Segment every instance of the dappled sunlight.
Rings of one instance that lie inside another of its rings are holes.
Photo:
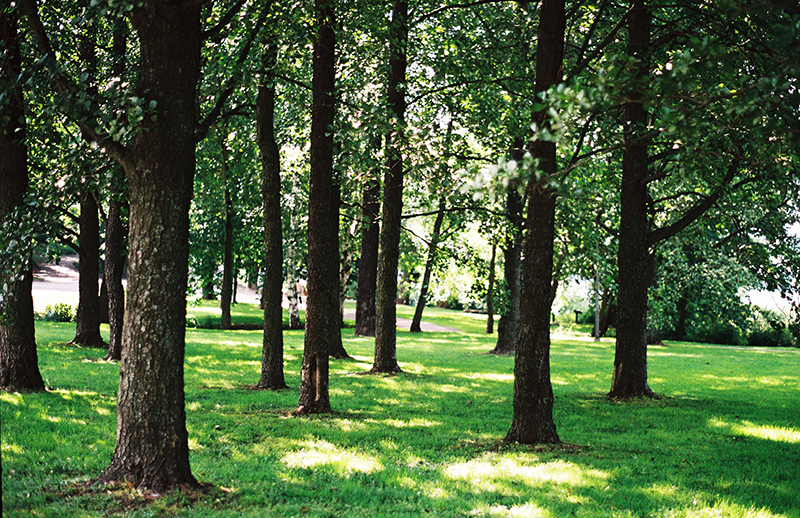
[[[299,451],[287,453],[280,461],[289,468],[301,469],[328,466],[332,467],[339,475],[347,477],[354,472],[369,474],[384,469],[381,463],[376,457],[343,449],[323,440],[307,441],[305,447]]]
[[[412,419],[405,421],[394,419],[390,419],[380,420],[381,424],[394,427],[394,428],[427,427],[431,427],[441,425],[441,423],[433,421],[427,419],[417,418],[412,418]]]
[[[514,377],[513,373],[504,373],[472,372],[465,372],[456,375],[459,377],[471,380],[482,380],[500,382],[514,382]]]
[[[0,401],[4,404],[11,404],[17,406],[21,405],[24,403],[22,394],[13,392],[0,392]]]
[[[786,428],[769,425],[760,425],[746,420],[739,422],[726,422],[716,418],[709,419],[709,425],[714,427],[723,429],[733,434],[747,436],[771,441],[788,443],[793,444],[800,444],[800,431],[796,428]]]
[[[551,512],[532,503],[530,502],[520,505],[516,505],[509,507],[497,504],[489,506],[482,506],[472,510],[471,514],[474,516],[488,516],[502,518],[557,518]]]
[[[518,454],[513,456],[488,453],[478,459],[461,463],[451,464],[444,469],[444,475],[451,479],[467,482],[473,486],[475,490],[485,492],[508,491],[512,486],[517,493],[525,486],[532,487],[548,484],[564,484],[574,487],[592,486],[599,485],[608,478],[608,474],[598,470],[582,468],[570,462],[559,460],[543,463],[535,457],[526,457]]]
[[[675,510],[666,514],[666,518],[727,518],[731,517],[744,518],[782,518],[787,515],[780,514],[776,514],[765,508],[756,508],[752,506],[747,507],[734,503],[723,500],[712,504],[700,503],[695,503],[694,507]]]

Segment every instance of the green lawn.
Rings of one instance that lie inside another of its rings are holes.
[[[800,350],[733,348],[683,343],[649,349],[650,383],[661,399],[612,404],[603,396],[610,386],[613,351],[612,341],[556,340],[552,349],[552,378],[556,397],[555,422],[565,446],[559,448],[510,446],[500,442],[510,425],[513,358],[486,354],[495,338],[481,333],[486,321],[462,313],[426,308],[425,320],[462,329],[462,333],[398,333],[398,358],[404,372],[396,376],[361,376],[371,365],[373,341],[343,329],[344,345],[354,361],[331,361],[331,399],[334,415],[298,418],[289,414],[297,404],[303,332],[285,331],[286,376],[292,389],[276,393],[250,390],[259,378],[261,337],[260,331],[187,330],[186,397],[193,474],[214,487],[206,494],[177,491],[154,501],[129,488],[88,488],[83,485],[107,466],[115,443],[115,397],[119,365],[102,361],[105,351],[65,346],[74,334],[74,324],[37,324],[41,371],[50,390],[42,394],[0,393],[2,416],[2,466],[3,516],[89,517],[93,516],[310,517],[408,516],[467,517],[800,517]],[[238,304],[234,321],[259,310]]]

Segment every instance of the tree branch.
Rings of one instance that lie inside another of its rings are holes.
[[[228,26],[233,18],[239,11],[247,0],[236,0],[227,13],[221,17],[218,23],[213,27],[202,32],[201,35],[202,39],[208,39],[215,40],[218,35],[222,33],[223,29]]]
[[[414,21],[414,24],[418,24],[430,18],[437,16],[443,12],[451,9],[468,8],[491,3],[510,3],[510,0],[475,0],[475,1],[457,4],[446,5],[433,10],[421,16]]]

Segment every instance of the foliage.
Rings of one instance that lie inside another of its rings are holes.
[[[45,308],[40,320],[51,322],[74,322],[76,314],[75,307],[65,303],[57,303],[54,305],[47,305]]]
[[[371,341],[342,333],[346,348],[356,359],[331,364],[331,390],[336,396],[334,415],[301,419],[288,413],[296,404],[303,333],[286,332],[287,381],[293,389],[276,392],[247,390],[260,365],[260,332],[192,330],[187,331],[186,397],[193,469],[201,481],[214,485],[206,494],[177,490],[159,499],[128,487],[87,487],[83,484],[100,473],[113,449],[118,364],[101,360],[103,351],[65,346],[74,331],[69,324],[39,323],[40,364],[50,390],[41,394],[0,393],[3,460],[3,516],[18,517],[39,514],[54,516],[283,516],[514,516],[523,515],[607,517],[644,516],[697,518],[718,515],[734,518],[797,516],[796,448],[800,435],[791,401],[800,379],[800,357],[794,348],[769,351],[683,344],[651,348],[649,361],[654,388],[668,397],[621,404],[606,400],[607,368],[613,360],[613,343],[555,339],[552,354],[557,423],[568,445],[561,448],[530,448],[500,444],[509,419],[513,358],[485,354],[494,341],[483,333],[483,321],[462,313],[433,308],[429,315],[462,329],[463,333],[399,333],[398,344],[412,360],[402,364],[404,373],[397,376],[357,376],[371,365]]]

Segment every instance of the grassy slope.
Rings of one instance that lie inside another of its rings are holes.
[[[208,496],[177,492],[148,504],[134,489],[84,490],[80,484],[99,474],[108,462],[115,443],[115,395],[118,365],[101,361],[104,351],[65,347],[75,325],[39,323],[40,367],[51,391],[44,394],[0,394],[2,412],[3,516],[171,516],[507,516],[800,517],[800,421],[797,408],[800,394],[800,350],[735,349],[682,343],[651,348],[649,368],[652,389],[666,396],[659,400],[612,404],[602,396],[609,386],[614,343],[559,339],[551,351],[557,427],[568,447],[557,449],[508,446],[500,442],[510,424],[513,358],[486,354],[494,339],[480,333],[484,320],[428,307],[425,320],[465,330],[459,334],[398,332],[398,358],[405,373],[392,377],[359,375],[371,366],[372,341],[344,331],[345,347],[356,360],[331,363],[331,397],[334,415],[299,419],[288,414],[297,404],[302,332],[285,331],[287,381],[293,389],[276,393],[248,390],[259,378],[261,332],[193,330],[187,332],[186,389],[192,468],[196,477],[215,486]],[[240,315],[258,311],[238,305]]]

